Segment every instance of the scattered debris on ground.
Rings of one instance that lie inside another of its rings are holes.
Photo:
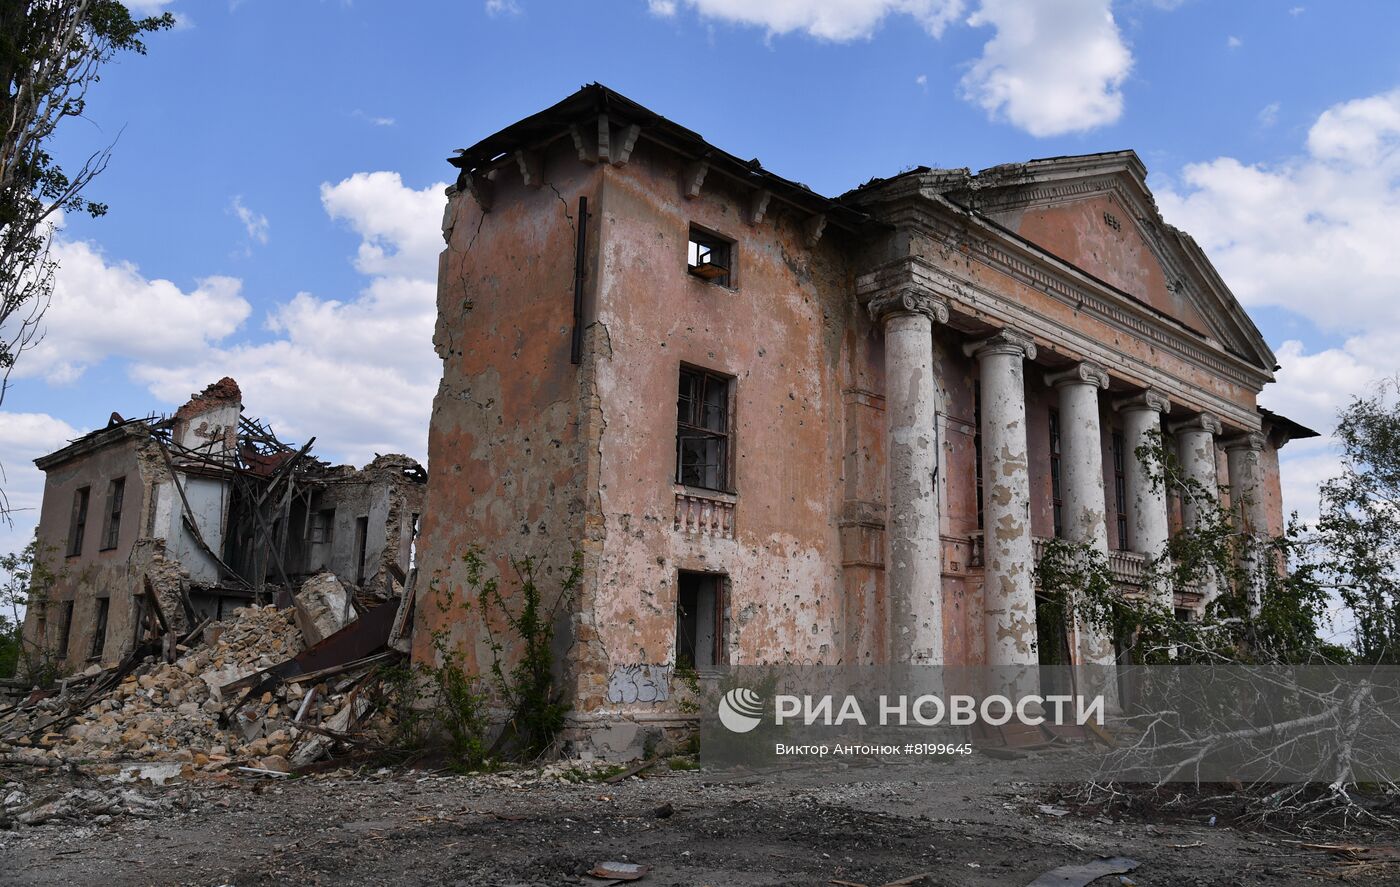
[[[1289,838],[1280,832],[1157,818],[1092,815],[1036,815],[1042,795],[1005,768],[995,786],[956,770],[946,780],[844,781],[797,785],[714,772],[654,768],[616,783],[605,782],[617,766],[566,761],[487,774],[462,775],[411,769],[339,767],[303,777],[265,778],[230,768],[188,781],[150,762],[131,769],[132,782],[29,767],[0,767],[0,803],[12,825],[0,831],[0,871],[9,885],[142,885],[405,884],[580,885],[774,887],[778,885],[1018,887],[1046,874],[1129,856],[1138,867],[1099,877],[1092,884],[1194,887],[1396,883],[1394,832],[1362,829],[1345,838]],[[49,819],[22,826],[13,821],[20,811]]]

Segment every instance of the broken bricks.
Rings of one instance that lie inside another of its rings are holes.
[[[184,651],[176,662],[166,664],[156,655],[71,682],[66,690],[0,716],[0,749],[9,759],[53,767],[74,760],[98,764],[128,760],[179,761],[193,772],[210,772],[243,762],[257,769],[283,773],[332,753],[339,742],[319,729],[323,723],[334,734],[346,733],[371,713],[366,696],[352,691],[384,656],[362,664],[347,663],[322,679],[273,684],[249,699],[229,685],[293,659],[305,646],[292,609],[256,606],[240,609],[217,631],[205,632],[205,643]]]

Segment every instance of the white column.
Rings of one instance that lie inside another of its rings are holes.
[[[1128,547],[1152,560],[1164,555],[1169,539],[1166,486],[1162,476],[1163,469],[1157,449],[1165,443],[1160,435],[1161,416],[1170,410],[1170,403],[1166,396],[1152,389],[1119,402],[1117,406],[1122,416],[1125,450],[1125,477],[1129,507]],[[1173,605],[1169,584],[1159,580],[1153,591],[1169,610]],[[1139,457],[1140,450],[1147,458]],[[1158,574],[1164,571],[1164,563]]]
[[[1261,546],[1268,531],[1267,516],[1263,499],[1263,477],[1261,461],[1264,439],[1262,434],[1252,432],[1233,439],[1226,443],[1230,492],[1231,513],[1243,538],[1239,567],[1245,573],[1250,616],[1258,616],[1260,609],[1263,583],[1261,573],[1263,568]]]
[[[989,666],[1037,665],[1035,607],[1033,584],[1033,546],[1030,521],[1030,488],[1028,464],[1024,372],[1023,361],[1035,358],[1036,348],[1029,336],[1007,329],[984,341],[964,345],[966,352],[976,356],[980,367],[984,522],[983,547],[984,576],[983,597],[986,661]]]
[[[1108,374],[1096,364],[1084,362],[1068,370],[1047,376],[1047,382],[1055,386],[1059,394],[1060,466],[1063,534],[1068,541],[1087,546],[1107,556],[1108,548],[1099,399],[1099,391],[1108,387]],[[1089,626],[1079,626],[1076,632],[1079,638],[1077,661],[1097,665],[1112,665],[1115,660],[1112,639],[1102,632]]]
[[[893,663],[943,664],[943,649],[940,517],[936,485],[938,463],[937,412],[939,396],[933,366],[932,322],[947,323],[947,305],[917,291],[906,290],[873,299],[868,306],[869,314],[884,327],[888,473],[886,534],[887,542],[886,577],[890,624],[890,658]]]
[[[1190,485],[1182,497],[1183,526],[1188,529],[1199,529],[1203,514],[1219,506],[1219,491],[1215,442],[1222,429],[1220,422],[1213,416],[1205,413],[1171,426],[1175,435],[1177,456],[1183,477]],[[1203,605],[1209,605],[1219,594],[1218,581],[1212,569],[1200,578]]]

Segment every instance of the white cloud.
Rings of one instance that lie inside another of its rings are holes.
[[[972,27],[990,26],[996,31],[961,82],[962,97],[982,107],[994,119],[1001,119],[1038,137],[1086,130],[1115,122],[1124,110],[1121,88],[1132,66],[1132,58],[1110,11],[1111,0],[983,0],[965,22]],[[702,18],[762,28],[771,36],[799,32],[821,40],[841,42],[870,38],[889,18],[910,17],[935,39],[948,27],[962,18],[969,5],[965,0],[647,0],[651,14],[672,18],[683,4]]]
[[[915,79],[915,84],[921,87],[926,87],[928,80],[927,75],[923,74],[919,74]]]
[[[1301,6],[1294,6],[1289,9],[1289,16],[1299,16],[1305,12],[1305,7]]]
[[[1275,101],[1270,103],[1260,110],[1257,115],[1257,119],[1261,126],[1270,127],[1276,124],[1281,107],[1281,102]]]
[[[178,360],[199,354],[237,330],[252,309],[241,293],[241,281],[216,275],[199,280],[193,290],[185,291],[169,280],[147,278],[130,262],[109,262],[90,242],[66,242],[60,233],[55,239],[54,251],[59,264],[52,302],[44,319],[44,339],[15,366],[15,378],[40,377],[55,385],[75,381],[88,367],[111,357],[144,360],[163,358]]]
[[[440,226],[445,199],[445,184],[440,183],[417,192],[404,186],[397,172],[357,173],[335,185],[321,184],[321,197],[324,208],[332,218],[346,221],[362,238],[355,264],[360,273],[373,276],[408,275],[435,281],[437,256],[443,247]]]
[[[441,372],[431,341],[436,309],[436,259],[442,247],[440,228],[446,183],[436,183],[418,191],[404,185],[397,172],[359,173],[320,189],[326,215],[349,226],[362,240],[352,262],[369,279],[361,292],[349,298],[333,298],[302,292],[271,308],[261,320],[267,342],[237,335],[252,311],[236,278],[209,277],[187,292],[169,281],[145,278],[134,264],[108,261],[91,243],[56,241],[60,263],[47,338],[16,367],[16,375],[43,378],[53,385],[71,381],[92,365],[111,359],[127,362],[129,375],[167,405],[177,405],[212,381],[228,374],[240,381],[248,414],[267,418],[286,440],[319,439],[315,451],[326,458],[363,463],[377,452],[401,451],[423,458],[431,404]],[[17,459],[9,449],[0,449],[6,460]]]
[[[1235,49],[1241,47],[1243,43],[1242,39],[1230,34],[1227,38],[1226,44],[1228,49]]]
[[[10,524],[0,520],[0,554],[20,551],[31,539],[41,505],[44,476],[32,463],[32,459],[58,449],[84,432],[63,421],[45,413],[25,413],[0,411],[0,454],[4,454],[0,466],[0,487],[12,512]]]
[[[486,13],[490,16],[494,17],[507,14],[512,15],[518,15],[522,12],[515,0],[486,0],[484,5]]]
[[[159,15],[166,11],[166,7],[171,6],[175,0],[126,0],[125,5],[134,17],[139,17]]]
[[[1251,307],[1274,306],[1298,314],[1320,329],[1344,337],[1338,346],[1312,350],[1296,339],[1278,346],[1278,383],[1265,388],[1262,404],[1323,433],[1323,440],[1291,443],[1283,451],[1285,504],[1309,519],[1317,513],[1316,483],[1336,474],[1339,463],[1330,436],[1338,409],[1380,379],[1396,373],[1400,340],[1400,264],[1395,261],[1395,244],[1400,242],[1400,91],[1339,103],[1320,114],[1310,130],[1302,154],[1275,164],[1247,164],[1229,156],[1186,167],[1177,181],[1156,191],[1164,217],[1195,235],[1243,303]]]
[[[1229,156],[1185,167],[1178,181],[1156,191],[1165,218],[1192,233],[1208,252],[1242,302],[1251,306],[1273,305],[1295,311],[1327,331],[1347,333],[1376,328],[1400,328],[1400,264],[1394,260],[1394,245],[1400,242],[1400,90],[1339,104],[1321,114],[1308,134],[1306,154],[1275,164],[1247,164]]]
[[[681,3],[694,9],[701,17],[763,28],[772,36],[801,32],[820,39],[840,42],[870,37],[887,18],[894,15],[910,16],[933,37],[941,36],[945,28],[963,13],[964,0],[649,0],[648,5],[652,14],[667,17],[673,16]]]
[[[1121,87],[1131,68],[1133,60],[1109,9],[1109,0],[984,0],[980,9],[968,19],[973,26],[994,26],[996,33],[961,82],[965,98],[983,107],[993,118],[1000,118],[1036,136],[1043,137],[1086,130],[1116,122],[1124,109]]]
[[[353,263],[370,280],[356,297],[343,301],[302,292],[270,311],[264,323],[273,341],[224,345],[185,360],[146,360],[131,372],[165,402],[177,403],[215,379],[228,374],[239,380],[248,413],[267,419],[284,439],[300,441],[317,436],[316,452],[327,458],[363,463],[375,453],[397,451],[423,458],[432,401],[442,369],[430,343],[436,314],[436,275],[445,182],[417,190],[405,186],[396,172],[358,173],[336,184],[322,184],[321,201],[329,216],[345,222],[363,238]]]
[[[247,235],[250,241],[265,245],[269,242],[269,236],[270,228],[268,220],[265,215],[253,211],[243,204],[241,195],[236,195],[231,202],[230,208],[244,226]]]
[[[367,113],[360,109],[357,109],[352,112],[352,116],[356,118],[378,127],[391,127],[396,125],[396,119],[392,117],[372,115]]]

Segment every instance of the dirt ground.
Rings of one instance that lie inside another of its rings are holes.
[[[1026,885],[1048,869],[1107,856],[1129,856],[1140,864],[1130,876],[1105,876],[1094,885],[1172,885],[1400,884],[1400,864],[1358,866],[1337,855],[1298,843],[1337,843],[1339,838],[1253,831],[1188,819],[1153,822],[1040,808],[1050,799],[1045,789],[1011,781],[994,790],[945,780],[853,781],[820,785],[783,784],[770,777],[733,778],[704,771],[671,771],[664,762],[649,774],[615,783],[563,781],[557,769],[465,777],[411,770],[279,779],[248,775],[163,787],[141,785],[139,792],[169,808],[145,818],[117,814],[110,822],[58,821],[0,831],[0,882],[9,885],[205,885],[315,884],[550,885],[601,883],[580,878],[602,860],[651,865],[639,886],[882,885],[925,872],[927,885]],[[0,794],[20,790],[36,798],[95,783],[87,777],[35,774],[0,768]],[[1400,835],[1347,835],[1346,843],[1395,846]]]

